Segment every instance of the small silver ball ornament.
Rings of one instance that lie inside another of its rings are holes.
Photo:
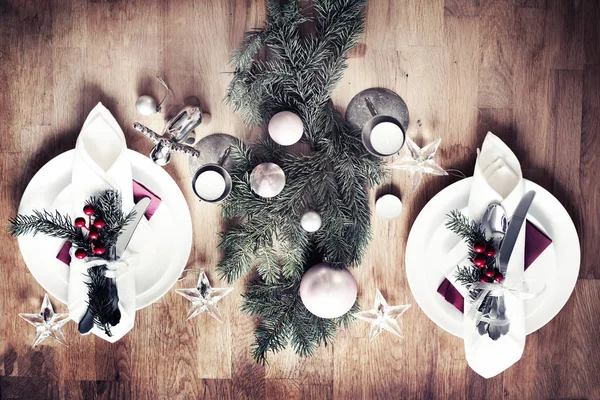
[[[308,232],[315,232],[319,230],[322,224],[322,220],[320,216],[317,212],[313,211],[307,211],[301,218],[300,224],[303,229]]]
[[[250,185],[252,190],[260,196],[266,198],[274,197],[280,193],[285,186],[285,174],[281,168],[277,164],[271,163],[262,163],[254,168],[250,176]]]
[[[161,109],[158,105],[156,100],[151,96],[147,95],[142,95],[137,99],[136,104],[136,108],[139,113],[145,116],[156,114]]]

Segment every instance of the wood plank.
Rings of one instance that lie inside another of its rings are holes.
[[[600,64],[600,24],[597,22],[600,21],[600,3],[593,0],[586,0],[583,5],[584,11],[584,39],[583,39],[585,51],[585,63],[590,64]]]
[[[561,313],[539,332],[540,342],[544,344],[545,353],[538,356],[538,370],[537,379],[533,386],[535,396],[539,398],[577,398],[588,397],[593,398],[598,392],[598,385],[600,381],[594,371],[599,367],[597,357],[590,358],[585,349],[589,346],[598,345],[598,304],[590,300],[599,287],[598,280],[580,280],[575,289],[574,294]],[[554,341],[555,336],[568,331],[573,332],[569,341]]]
[[[202,399],[221,399],[225,400],[234,399],[232,392],[232,385],[231,380],[225,379],[208,379],[203,381],[204,390],[203,394]]]
[[[456,139],[473,137],[477,120],[479,59],[480,55],[478,41],[480,29],[478,18],[460,18],[445,16],[446,44],[449,56],[448,90],[450,94],[448,101],[453,106],[448,108],[448,118],[444,136],[448,136]]]
[[[514,103],[512,107],[516,137],[513,149],[520,158],[522,169],[538,168],[551,164],[549,161],[553,155],[554,147],[554,140],[548,129],[549,119],[547,108],[549,69],[548,43],[545,35],[547,20],[546,10],[531,8],[519,8],[516,13],[515,30],[516,39],[513,84],[513,93]],[[547,188],[548,183],[538,182]]]
[[[524,8],[542,8],[544,9],[548,7],[548,1],[550,0],[515,0],[515,4],[519,7]]]
[[[553,70],[550,75],[549,92],[550,129],[553,134],[555,142],[553,177],[553,193],[566,208],[574,222],[579,231],[583,225],[581,211],[575,200],[581,196],[580,185],[580,153],[582,113],[583,79],[581,70]],[[584,253],[590,250],[583,248]]]
[[[580,210],[583,221],[580,227],[580,242],[582,249],[582,260],[580,272],[580,278],[600,279],[596,258],[593,253],[594,243],[599,243],[600,237],[600,231],[587,223],[591,219],[595,219],[598,212],[597,204],[600,200],[600,182],[597,178],[597,172],[600,167],[600,160],[598,156],[600,152],[600,115],[598,111],[600,107],[600,93],[596,88],[600,87],[600,65],[585,66],[583,76],[583,88],[581,134],[580,150],[581,154],[580,167],[580,187],[581,193]]]
[[[282,399],[286,399],[295,400],[300,399],[300,389],[298,380],[288,379],[267,379],[266,381],[265,398]]]
[[[484,0],[481,5],[479,37],[480,53],[480,59],[478,79],[478,108],[509,108],[513,100],[513,69],[515,34],[513,29],[515,22],[515,9],[513,5],[507,2],[490,1]]]
[[[340,399],[347,399],[364,397],[363,387],[364,383],[364,371],[367,364],[365,359],[368,342],[367,338],[357,338],[345,337],[337,339],[334,351],[334,374],[333,397]]]
[[[306,400],[329,400],[333,399],[333,385],[322,385],[306,384],[302,384],[301,387],[301,399]]]
[[[370,46],[379,49],[395,49],[400,45],[423,46],[441,46],[443,42],[443,28],[444,0],[402,0],[394,2],[378,3],[373,2],[367,9],[367,23],[370,27],[365,36]]]
[[[96,381],[96,399],[113,400],[120,400],[132,398],[131,387],[129,381],[116,380],[111,380],[107,381]]]
[[[444,9],[444,16],[465,17],[474,17],[479,15],[482,9],[481,4],[481,0],[445,0]]]
[[[584,61],[584,2],[581,0],[574,1],[556,0],[549,0],[548,21],[546,27],[546,38],[549,44],[549,67],[556,69],[581,69]]]
[[[16,377],[0,376],[0,386],[2,389],[0,392],[0,399],[32,399],[59,398],[58,386],[55,382],[42,380],[36,378],[24,377]]]

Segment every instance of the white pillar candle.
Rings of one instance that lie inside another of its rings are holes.
[[[371,145],[376,152],[385,155],[391,155],[398,152],[402,147],[404,140],[404,134],[399,126],[391,122],[381,122],[373,127],[370,138]]]
[[[197,194],[203,199],[208,201],[212,201],[216,200],[223,195],[226,187],[225,180],[222,175],[215,171],[209,170],[198,175],[194,187]]]

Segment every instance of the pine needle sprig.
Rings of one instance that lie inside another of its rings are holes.
[[[456,280],[464,286],[468,287],[474,283],[479,281],[480,276],[480,272],[475,268],[471,266],[458,266],[455,272],[455,276]]]
[[[104,244],[105,248],[110,248],[116,245],[117,239],[122,230],[128,223],[132,221],[135,216],[135,212],[131,211],[128,215],[122,211],[122,201],[120,192],[115,190],[106,190],[98,197],[92,197],[86,201],[86,205],[91,205],[95,211],[95,216],[100,218],[104,221],[105,225],[99,232],[100,236],[100,241]]]
[[[445,227],[463,239],[467,244],[471,246],[478,241],[486,241],[485,233],[481,227],[481,225],[471,220],[459,211],[457,210],[452,210],[447,216]]]
[[[81,230],[75,227],[69,215],[63,215],[58,212],[52,213],[46,210],[42,211],[34,210],[32,215],[26,215],[20,214],[9,220],[9,226],[5,227],[12,236],[23,236],[29,234],[35,235],[39,233],[58,238],[67,240],[81,247],[87,247],[87,243]]]
[[[94,321],[95,325],[103,329],[107,336],[112,336],[110,321],[113,313],[112,299],[109,293],[108,286],[111,284],[105,275],[107,269],[106,266],[97,266],[88,269],[87,272],[90,279],[87,283],[88,289],[88,305],[94,317]]]

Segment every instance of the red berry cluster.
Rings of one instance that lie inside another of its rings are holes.
[[[89,237],[92,241],[92,249],[93,255],[101,255],[105,253],[105,248],[99,239],[99,230],[105,227],[105,223],[100,217],[96,217],[92,220],[95,214],[94,206],[86,205],[83,209],[84,214],[88,217],[88,223],[86,223],[86,219],[82,217],[76,218],[74,222],[75,227],[82,229],[87,229],[89,232]],[[88,256],[88,255],[85,249],[80,248],[75,251],[75,258],[82,259]]]
[[[490,283],[494,281],[501,282],[504,278],[500,271],[492,267],[488,269],[488,259],[495,257],[496,253],[494,247],[484,242],[476,242],[473,247],[473,249],[476,254],[473,260],[474,265],[481,268],[480,282],[486,283]]]

